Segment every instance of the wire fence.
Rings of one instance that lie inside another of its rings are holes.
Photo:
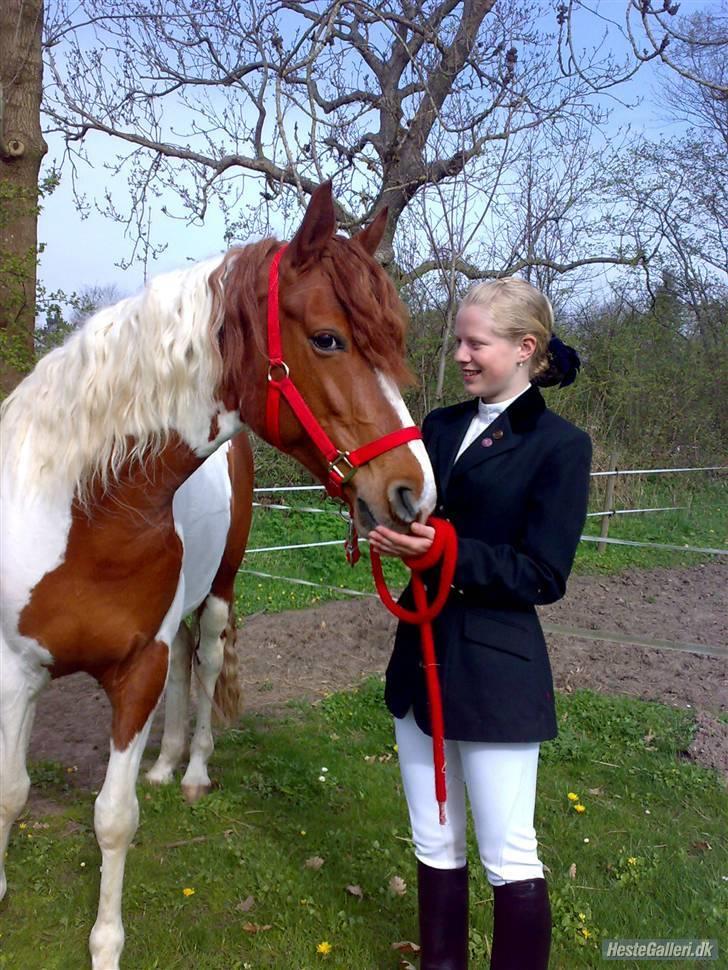
[[[596,543],[601,551],[608,545],[629,546],[719,556],[728,555],[728,549],[672,543],[649,542],[609,537],[607,533],[609,519],[619,515],[644,514],[685,510],[687,506],[666,506],[627,509],[613,509],[614,484],[619,476],[698,472],[728,472],[728,466],[710,466],[701,468],[619,469],[615,467],[608,471],[593,472],[592,477],[608,477],[605,507],[600,511],[589,513],[589,517],[602,517],[602,532],[601,536],[581,535],[581,541]],[[617,631],[575,628],[543,623],[545,633],[638,646],[692,653],[723,660],[728,658],[728,648],[716,645],[666,641]],[[240,570],[243,574],[335,593],[343,596],[376,599],[375,593],[252,569],[246,566]],[[288,505],[283,503],[253,502],[254,506],[263,510],[301,512],[307,514],[336,515],[347,521],[348,515],[340,509],[328,509],[311,506]],[[246,555],[322,547],[343,546],[342,539],[259,547],[248,549]],[[256,488],[255,494],[275,494],[325,491],[324,486],[316,485],[276,486]]]
[[[581,535],[581,542],[598,542],[598,551],[603,552],[609,544],[723,556],[728,555],[728,549],[709,547],[609,538],[609,521],[616,516],[686,510],[686,506],[653,507],[629,509],[614,509],[614,484],[619,476],[698,472],[728,472],[728,466],[705,466],[691,468],[621,469],[615,467],[606,471],[591,472],[591,478],[609,477],[605,500],[605,507],[599,511],[588,513],[587,518],[597,517],[602,519],[600,536]],[[279,503],[253,502],[253,506],[266,510],[293,511],[314,514],[336,515],[348,522],[348,514],[338,509],[325,509],[308,506],[293,506]],[[344,539],[253,548],[247,550],[247,555],[263,553],[339,545]],[[280,494],[290,492],[325,492],[323,485],[304,485],[300,486],[273,486],[253,489],[255,494]]]

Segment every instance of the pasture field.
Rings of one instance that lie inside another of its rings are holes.
[[[130,970],[310,970],[326,966],[340,970],[386,970],[414,957],[391,949],[394,943],[417,939],[415,869],[389,716],[383,707],[381,679],[372,677],[357,691],[334,694],[315,707],[294,706],[277,719],[248,718],[220,737],[212,767],[219,787],[191,809],[174,786],[157,790],[140,784],[141,824],[129,856],[123,903],[127,940],[123,963]],[[560,738],[543,746],[537,822],[543,862],[549,867],[554,919],[554,970],[601,967],[600,940],[613,937],[718,938],[724,960],[728,948],[728,848],[724,839],[728,794],[715,774],[681,758],[693,732],[691,712],[583,691],[559,697]],[[45,762],[33,766],[34,797],[14,830],[8,857],[9,893],[0,910],[0,967],[15,970],[77,970],[86,965],[87,937],[95,915],[99,858],[91,826],[93,794],[69,786],[69,766]],[[493,901],[471,845],[473,918],[470,941],[474,967],[486,966]]]

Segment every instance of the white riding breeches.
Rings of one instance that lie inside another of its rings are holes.
[[[435,798],[432,739],[418,728],[411,709],[403,719],[395,718],[395,731],[402,779],[410,816],[416,857],[425,864],[438,869],[462,868],[466,861],[466,789],[470,804],[481,860],[490,883],[495,886],[516,881],[543,877],[543,867],[538,858],[534,819],[539,743],[495,743],[445,740],[447,799],[445,825],[440,825],[438,805]]]

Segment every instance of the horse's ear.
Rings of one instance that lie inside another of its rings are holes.
[[[353,237],[372,257],[374,255],[383,237],[386,228],[388,213],[388,207],[384,206],[379,212],[372,222]]]
[[[329,239],[334,235],[336,223],[332,194],[332,185],[330,181],[319,186],[312,194],[301,225],[287,249],[286,256],[288,262],[293,266],[302,267],[316,259]]]

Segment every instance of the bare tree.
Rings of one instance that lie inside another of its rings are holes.
[[[410,202],[429,188],[491,171],[504,143],[514,157],[541,131],[569,149],[604,120],[598,96],[630,76],[646,58],[641,54],[619,61],[605,44],[587,50],[577,47],[581,17],[594,16],[580,0],[549,9],[489,0],[395,0],[331,0],[193,4],[190,0],[130,0],[122,15],[113,0],[80,0],[71,19],[66,0],[56,0],[46,33],[51,78],[45,108],[56,129],[64,133],[71,156],[92,152],[97,136],[113,137],[121,150],[115,172],[126,172],[131,190],[131,209],[120,213],[112,191],[105,207],[149,247],[149,210],[159,194],[171,191],[180,204],[165,202],[167,215],[200,222],[212,204],[225,210],[229,236],[248,236],[267,228],[270,206],[289,213],[324,178],[334,178],[342,227],[354,230],[386,203],[392,216],[381,256],[391,263],[395,228]],[[653,11],[648,0],[633,0],[647,39],[672,13],[668,10]],[[243,207],[253,194],[259,203]]]
[[[0,335],[2,342],[0,361],[0,390],[4,393],[10,390],[32,362],[37,249],[38,182],[41,162],[47,150],[40,124],[40,106],[42,87],[41,39],[43,16],[43,0],[4,0],[0,12]]]

